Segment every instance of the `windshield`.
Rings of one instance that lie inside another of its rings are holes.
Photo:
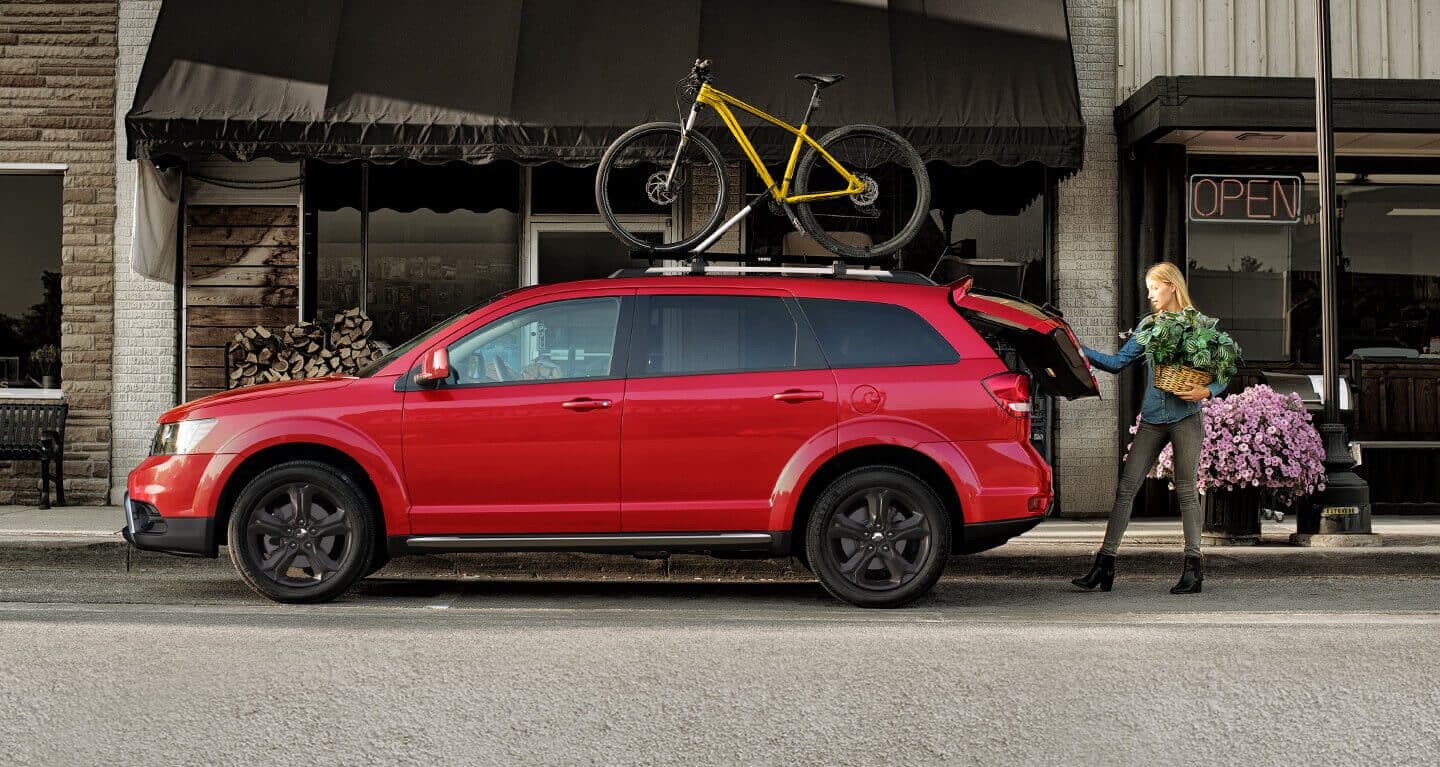
[[[394,360],[420,345],[460,318],[473,312],[479,308],[502,298],[514,292],[519,289],[513,289],[496,294],[485,301],[466,308],[442,320],[413,338],[388,352],[384,356],[361,369],[356,373],[357,377],[363,378],[370,377]]]

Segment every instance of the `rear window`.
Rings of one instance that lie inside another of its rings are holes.
[[[860,367],[949,364],[958,361],[959,356],[953,348],[928,322],[907,308],[881,303],[823,299],[801,299],[800,303],[820,342],[823,352],[832,367]]]
[[[638,358],[640,367],[632,369],[632,376],[662,376],[813,369],[822,369],[826,366],[809,335],[801,332],[782,298],[763,296],[690,295],[657,295],[648,297],[643,322],[643,355]]]

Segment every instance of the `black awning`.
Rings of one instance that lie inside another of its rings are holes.
[[[1064,0],[891,0],[886,8],[842,0],[630,0],[608,4],[573,0],[306,0],[165,0],[126,122],[129,157],[319,158],[333,160],[593,163],[618,133],[644,121],[677,119],[675,84],[698,56],[712,58],[717,86],[785,120],[803,116],[810,89],[790,78],[796,72],[844,72],[848,79],[826,91],[816,127],[868,121],[897,129],[928,159],[962,166],[986,160],[1005,166],[1032,162],[1067,171],[1080,168],[1084,134]],[[787,135],[763,130],[751,135],[770,158],[788,153]]]
[[[1165,76],[1152,79],[1114,109],[1117,138],[1121,148],[1153,141],[1174,130],[1231,130],[1285,132],[1315,130],[1314,80],[1309,78],[1279,78],[1211,76]],[[1332,85],[1334,131],[1341,132],[1370,132],[1440,133],[1440,80],[1362,79],[1334,79]]]

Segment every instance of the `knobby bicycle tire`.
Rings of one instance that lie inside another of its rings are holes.
[[[627,149],[644,139],[666,134],[674,134],[674,146],[678,147],[682,127],[677,123],[656,122],[639,125],[618,137],[607,149],[597,170],[595,192],[597,207],[607,227],[615,236],[632,249],[660,253],[674,253],[689,250],[709,235],[719,226],[726,207],[728,190],[723,158],[715,144],[701,133],[694,131],[689,132],[689,145],[701,153],[716,169],[716,190],[714,206],[703,225],[687,237],[670,243],[656,244],[643,240],[625,227],[614,210],[610,188],[614,181],[617,164]],[[688,169],[683,177],[687,184],[691,179]],[[683,210],[677,214],[684,216]]]
[[[867,137],[891,145],[913,178],[915,193],[913,208],[905,218],[905,223],[886,239],[867,246],[855,246],[841,241],[832,236],[818,220],[811,203],[798,203],[794,205],[797,218],[803,229],[821,245],[837,255],[857,259],[868,259],[893,254],[911,241],[919,231],[928,213],[931,192],[929,178],[922,158],[909,142],[894,132],[880,126],[857,124],[839,128],[820,138],[817,142],[827,150],[844,138]],[[818,162],[825,162],[819,153],[811,147],[797,168],[794,195],[808,194],[811,174]],[[888,192],[882,187],[880,195]]]

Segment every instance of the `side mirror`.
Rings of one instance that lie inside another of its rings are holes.
[[[451,376],[451,370],[448,357],[448,350],[442,346],[432,351],[425,356],[422,362],[421,371],[415,376],[416,384],[433,386],[445,381]]]

